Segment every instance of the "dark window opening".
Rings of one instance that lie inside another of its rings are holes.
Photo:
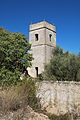
[[[49,36],[50,42],[52,38],[52,35],[50,33]]]
[[[35,34],[35,40],[38,41],[38,34]]]
[[[38,77],[38,67],[35,67],[36,71],[36,77]]]

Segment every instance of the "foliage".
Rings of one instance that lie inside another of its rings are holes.
[[[71,54],[67,51],[68,52],[63,52],[63,49],[59,48],[61,47],[56,47],[53,52],[52,55],[52,59],[51,57],[50,63],[45,66],[45,72],[43,74],[44,78],[50,80],[54,80],[69,81],[80,81],[80,57],[79,55]]]
[[[40,105],[39,100],[40,99],[36,98],[36,92],[37,88],[35,84],[36,84],[36,79],[34,79],[30,77],[26,78],[26,76],[23,81],[19,82],[24,91],[28,90],[27,91],[27,96],[28,100],[27,98],[27,103],[30,107],[34,109],[34,110],[39,109]],[[25,88],[25,89],[24,90],[24,88]]]
[[[25,35],[19,33],[13,32],[15,33],[11,33],[1,27],[0,28],[0,84],[5,84],[3,83],[10,84],[14,84],[12,83],[16,84],[16,81],[18,81],[20,77],[20,76],[26,69],[28,67],[31,65],[32,55],[29,53],[27,52],[30,50],[31,46],[28,42]]]
[[[70,120],[70,115],[69,114],[61,115],[58,116],[53,114],[48,114],[49,119],[52,120]]]

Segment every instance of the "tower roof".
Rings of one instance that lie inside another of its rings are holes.
[[[33,31],[39,29],[45,28],[53,31],[56,32],[56,29],[54,25],[46,21],[41,21],[41,22],[30,24],[30,31]]]

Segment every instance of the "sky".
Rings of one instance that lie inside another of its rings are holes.
[[[57,40],[56,38],[57,45],[64,49],[65,52],[67,50],[72,53],[78,54],[79,51],[80,53],[80,0],[0,0],[0,26],[1,26],[6,29],[10,31],[11,32],[19,32],[25,34],[27,37],[28,39],[29,33],[29,26],[30,24],[42,21],[47,21],[55,25],[56,26],[56,30]]]

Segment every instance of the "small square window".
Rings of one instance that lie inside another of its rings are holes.
[[[49,33],[49,39],[51,42],[52,37],[51,33],[50,35]]]
[[[35,40],[38,41],[39,37],[38,39],[38,34],[35,34]]]

